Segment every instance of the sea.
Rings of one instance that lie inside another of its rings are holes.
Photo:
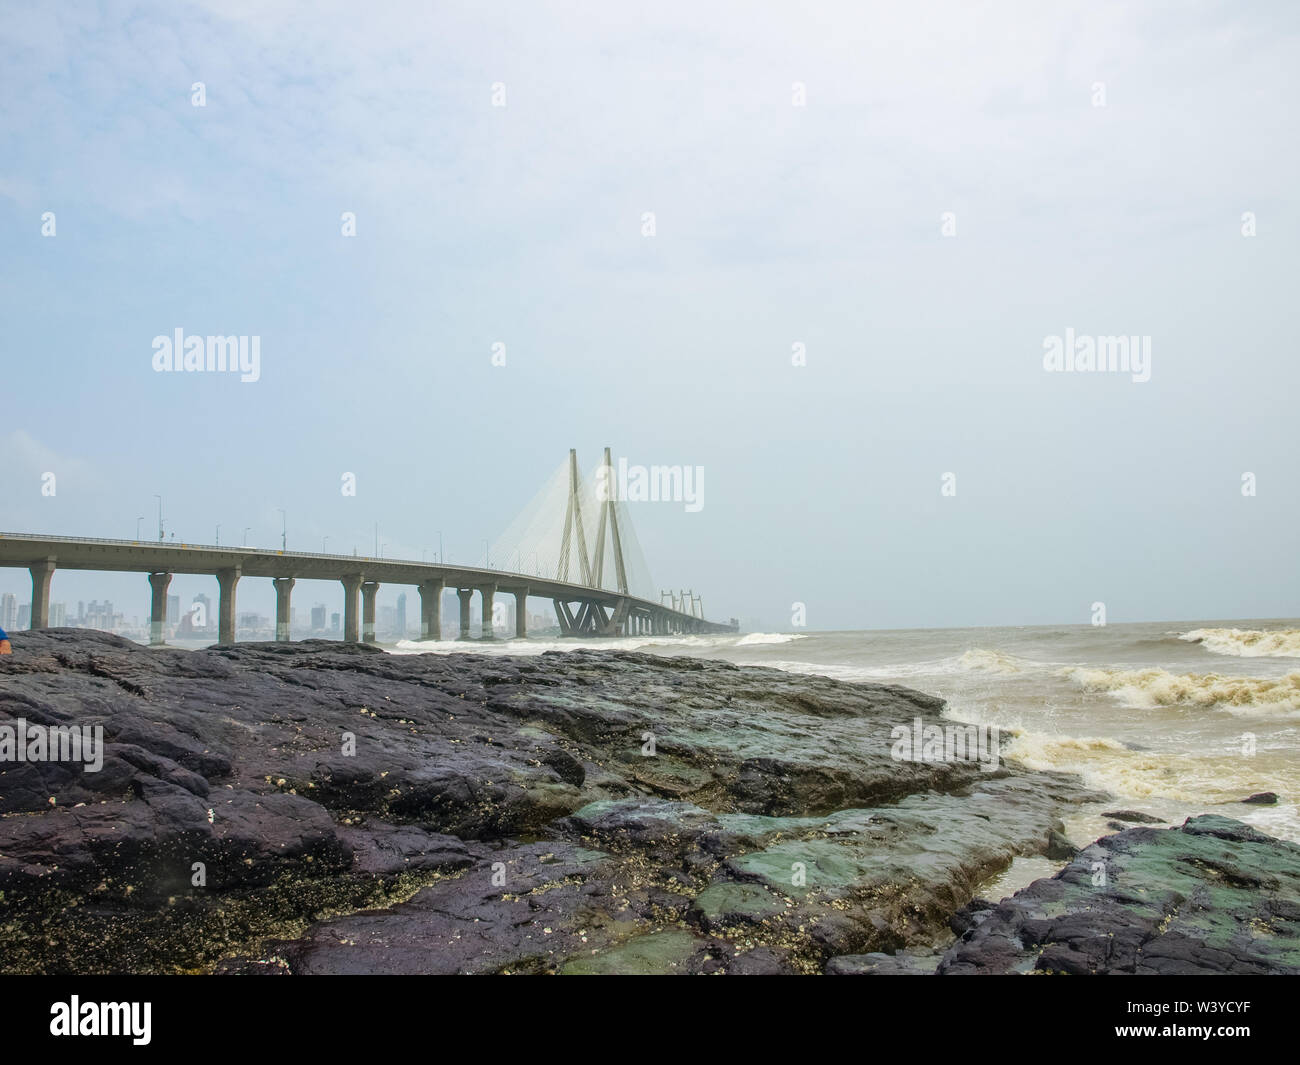
[[[1115,798],[1066,820],[1066,835],[1079,846],[1114,831],[1106,812],[1135,809],[1173,825],[1200,813],[1218,813],[1246,822],[1271,835],[1300,842],[1300,619],[1060,626],[769,633],[593,639],[534,639],[476,643],[403,641],[386,649],[393,653],[537,654],[587,647],[712,658],[859,683],[900,683],[947,700],[946,717],[1000,729],[1004,755],[1032,769],[1070,772]],[[1043,859],[1025,859],[995,889],[1011,890],[1060,866]],[[1245,805],[1241,800],[1264,791],[1278,794],[1277,805]]]

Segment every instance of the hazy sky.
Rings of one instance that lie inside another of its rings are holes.
[[[178,541],[236,543],[278,546],[284,507],[290,548],[372,552],[376,521],[388,555],[418,558],[442,534],[452,560],[479,558],[574,446],[589,467],[607,444],[631,463],[703,466],[705,506],[631,505],[657,583],[702,592],[707,614],[785,630],[799,601],[813,629],[1088,622],[1093,601],[1106,602],[1110,620],[1296,616],[1300,502],[1297,447],[1300,10],[1290,3],[483,3],[6,3],[0,13],[0,444],[0,529],[122,537],[156,534],[156,492]],[[261,378],[154,372],[152,339],[185,333],[260,336]],[[1151,375],[1045,372],[1044,339],[1065,333],[1151,337]],[[144,576],[56,573],[54,601],[110,597],[127,613],[148,614]],[[270,581],[241,581],[240,609],[274,610]],[[315,584],[294,594],[300,614],[319,598],[339,610],[341,591]],[[0,569],[0,590],[31,595],[25,572]],[[176,577],[172,592],[216,591],[215,579]],[[341,473],[356,473],[357,496],[341,495]],[[57,474],[57,495],[42,496],[42,473]],[[356,236],[341,235],[343,212],[355,212]]]

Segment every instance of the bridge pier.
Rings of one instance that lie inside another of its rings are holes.
[[[423,582],[418,588],[421,600],[421,639],[425,641],[441,641],[441,601],[446,583],[441,579],[430,579]]]
[[[481,599],[481,640],[494,640],[493,620],[494,598],[496,590],[496,585],[485,585],[480,589]]]
[[[470,602],[474,590],[470,588],[458,588],[457,593],[459,600],[459,640],[466,640],[470,639]]]
[[[375,603],[376,595],[379,585],[377,581],[366,581],[361,585],[362,597],[362,628],[361,643],[376,643],[375,618]]]
[[[340,578],[344,591],[344,641],[350,643],[360,643],[360,636],[358,620],[358,601],[357,597],[362,583],[362,574],[353,574]]]
[[[273,578],[273,584],[275,588],[277,600],[276,613],[276,642],[289,642],[291,638],[290,631],[290,622],[291,612],[290,605],[291,593],[295,583],[295,579],[291,577]]]
[[[236,640],[236,587],[241,574],[241,567],[219,569],[216,574],[219,585],[218,623],[220,644],[234,644]]]
[[[33,587],[29,629],[34,630],[48,628],[49,610],[49,597],[52,575],[56,567],[55,559],[51,557],[29,566]]]
[[[526,606],[529,590],[525,589],[514,592],[515,600],[515,638],[522,639],[527,638],[527,615]]]
[[[164,644],[164,627],[166,616],[167,591],[173,574],[166,572],[148,573],[148,580],[151,587],[150,646],[160,646]]]

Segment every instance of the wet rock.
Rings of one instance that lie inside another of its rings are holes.
[[[1103,816],[1110,817],[1117,821],[1135,824],[1156,824],[1163,823],[1164,819],[1141,812],[1129,810],[1104,812]]]
[[[1278,794],[1271,792],[1263,792],[1254,794],[1240,801],[1246,804],[1263,805],[1276,805],[1279,800]]]
[[[1300,846],[1270,838],[1242,823],[1206,814],[1173,829],[1134,828],[1096,841],[1055,877],[1038,881],[997,905],[987,917],[947,951],[938,969],[940,974],[1047,972],[1078,974],[1237,974],[1300,973]]]
[[[1078,853],[1078,849],[1061,832],[1054,829],[1049,833],[1047,849],[1043,852],[1045,857],[1055,860],[1068,860],[1072,858]]]
[[[0,667],[0,719],[102,726],[106,745],[101,773],[62,763],[0,763],[0,915],[9,931],[0,970],[16,972],[497,973],[819,973],[862,965],[919,971],[961,934],[977,969],[1031,964],[1057,941],[1036,926],[1046,945],[1026,963],[1012,904],[971,903],[979,888],[1018,857],[1045,853],[1065,811],[1104,799],[1067,775],[1030,772],[1008,761],[990,772],[976,762],[913,763],[892,756],[894,727],[941,723],[942,701],[893,685],[852,684],[712,661],[586,650],[528,658],[385,654],[372,647],[324,643],[238,645],[197,652],[145,648],[102,634],[59,629],[26,634]],[[1220,838],[1222,869],[1246,842]],[[1051,962],[1078,969],[1093,957],[1086,950]],[[1168,966],[1180,948],[1164,936]],[[1236,895],[1213,913],[1235,913]]]

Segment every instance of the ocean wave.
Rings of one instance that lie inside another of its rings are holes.
[[[742,637],[735,642],[734,646],[739,647],[746,646],[783,644],[793,641],[807,638],[805,634],[777,633],[751,633]]]
[[[1240,784],[1220,759],[1205,760],[1170,752],[1139,752],[1112,738],[1053,735],[1024,731],[1016,734],[1003,752],[1004,756],[1032,770],[1066,772],[1079,775],[1086,785],[1110,793],[1118,798],[1137,800],[1162,800],[1186,803],[1231,801],[1250,791],[1250,776],[1242,776]]]
[[[1206,649],[1215,653],[1244,657],[1300,657],[1300,629],[1258,630],[1209,628],[1194,630],[1177,635],[1180,640],[1199,643]]]
[[[975,671],[1009,675],[1018,674],[1035,667],[1036,663],[997,651],[977,648],[966,651],[957,661],[959,668],[964,671]]]
[[[1121,700],[1124,705],[1138,709],[1181,706],[1193,706],[1223,710],[1239,716],[1292,716],[1300,714],[1300,671],[1273,678],[1226,676],[1218,674],[1175,674],[1159,668],[1130,670],[1070,667],[1059,672],[1088,691],[1109,693]]]

